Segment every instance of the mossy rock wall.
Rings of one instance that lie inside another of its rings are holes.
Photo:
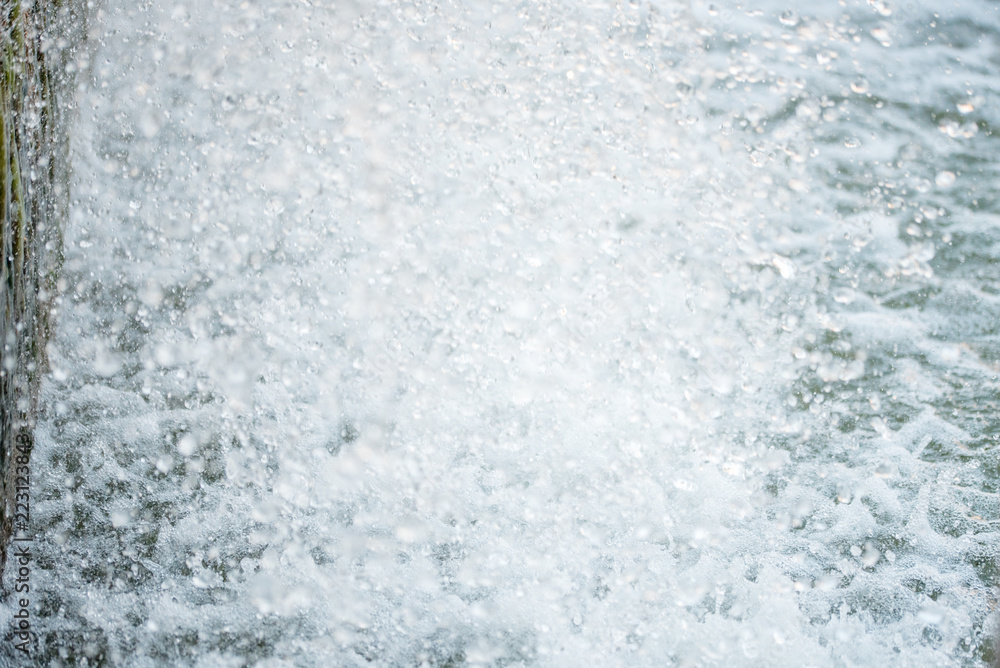
[[[0,79],[0,216],[2,228],[2,258],[0,262],[0,336],[2,340],[2,361],[0,365],[0,559],[0,569],[6,561],[6,549],[13,531],[31,532],[30,523],[14,513],[15,472],[23,474],[24,454],[30,452],[39,382],[46,369],[45,346],[55,313],[50,308],[50,298],[55,292],[61,257],[60,228],[68,209],[68,160],[66,122],[72,97],[71,82],[77,51],[85,34],[84,13],[70,2],[47,0],[0,0],[2,71]]]

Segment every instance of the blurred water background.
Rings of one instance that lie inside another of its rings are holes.
[[[993,659],[1000,530],[1000,306],[998,165],[1000,11],[991,1],[692,2],[364,2],[213,0],[192,3],[101,0],[91,7],[71,121],[71,208],[32,469],[38,665],[357,666],[980,665]]]

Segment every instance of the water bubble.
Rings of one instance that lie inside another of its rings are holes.
[[[103,377],[111,377],[115,375],[121,367],[121,362],[120,357],[115,353],[104,349],[100,349],[95,356],[94,365],[94,371],[99,375]]]
[[[197,447],[197,442],[193,435],[189,434],[186,434],[177,441],[177,451],[183,456],[187,457],[193,455]]]
[[[921,608],[918,613],[918,617],[924,624],[935,625],[939,624],[944,620],[945,614],[945,610],[940,606],[930,603],[928,603]]]
[[[833,293],[833,297],[836,302],[843,304],[849,304],[854,302],[856,297],[855,291],[851,288],[847,287],[842,287],[834,290]]]
[[[872,542],[867,542],[863,553],[861,557],[862,564],[867,568],[872,568],[877,564],[881,557],[881,553]]]
[[[789,279],[793,278],[796,274],[797,269],[795,264],[791,259],[776,255],[772,259],[772,264],[776,267],[783,278]]]
[[[396,536],[401,542],[408,543],[413,543],[424,539],[428,534],[427,527],[420,519],[415,516],[410,516],[402,520],[396,527]]]
[[[788,183],[789,188],[795,192],[802,193],[806,193],[811,192],[806,182],[798,179],[790,179]]]
[[[940,187],[948,187],[954,184],[956,180],[956,176],[954,172],[945,170],[938,173],[935,178],[936,185]]]
[[[888,30],[881,28],[878,28],[871,30],[871,36],[879,42],[883,47],[888,47],[892,45],[891,39]]]
[[[110,514],[112,525],[115,528],[128,527],[132,522],[131,512],[124,510],[114,510]]]
[[[876,476],[882,478],[888,478],[893,477],[896,471],[894,466],[889,463],[882,463],[877,466],[875,473]]]
[[[869,83],[866,79],[862,78],[851,83],[851,89],[854,93],[861,94],[867,93],[869,89]]]
[[[888,4],[881,0],[869,0],[869,5],[878,12],[881,16],[886,17],[891,16],[893,12],[892,8],[887,5]]]
[[[950,119],[945,119],[938,126],[939,131],[951,138],[970,138],[978,134],[979,129],[977,124],[972,121],[961,124],[954,120]]]
[[[753,104],[746,110],[745,115],[746,119],[753,125],[757,125],[766,117],[766,111],[760,104]]]
[[[780,24],[790,27],[795,27],[799,22],[799,15],[793,10],[789,9],[782,12],[779,17]]]
[[[836,501],[842,504],[846,504],[851,502],[853,498],[853,494],[849,486],[845,484],[837,484],[837,492]]]
[[[150,138],[154,137],[159,131],[163,124],[162,116],[155,110],[147,110],[140,115],[139,124],[139,129],[143,136]]]
[[[826,65],[830,63],[834,60],[838,58],[838,54],[834,51],[830,50],[824,50],[816,54],[816,59],[818,64],[822,65]]]
[[[150,281],[143,288],[139,290],[137,295],[142,303],[149,307],[154,308],[158,307],[163,298],[163,293],[159,286],[154,282]]]
[[[799,326],[800,320],[799,315],[788,313],[782,315],[781,320],[781,328],[785,331],[795,331]]]
[[[861,146],[861,142],[859,138],[855,137],[850,137],[844,140],[844,145],[845,147],[853,149]]]
[[[161,473],[165,474],[172,470],[173,466],[173,460],[166,456],[161,456],[156,463],[156,467]]]
[[[154,351],[154,357],[157,364],[161,367],[168,367],[174,364],[175,358],[172,346],[165,344],[159,344]]]

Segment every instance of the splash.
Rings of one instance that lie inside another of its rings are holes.
[[[44,481],[35,521],[42,553],[39,655],[46,660],[141,665],[716,665],[974,664],[991,657],[995,495],[992,233],[992,143],[988,44],[1000,21],[973,1],[937,18],[921,8],[855,4],[825,16],[765,3],[748,8],[667,2],[614,6],[556,2],[521,6],[216,2],[193,6],[104,4],[95,10],[73,132],[73,192],[51,373],[44,386],[33,476]],[[973,134],[938,129],[951,117],[979,128]]]

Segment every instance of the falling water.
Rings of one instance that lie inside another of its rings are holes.
[[[77,77],[70,134],[70,205],[32,463],[32,657],[40,665],[355,666],[980,665],[994,657],[995,586],[1000,566],[1000,381],[1000,202],[995,193],[1000,115],[1000,12],[986,0],[812,3],[722,1],[472,3],[209,0],[189,3],[101,1],[90,7],[86,41],[69,65]],[[9,628],[18,603],[6,600],[2,620]]]

